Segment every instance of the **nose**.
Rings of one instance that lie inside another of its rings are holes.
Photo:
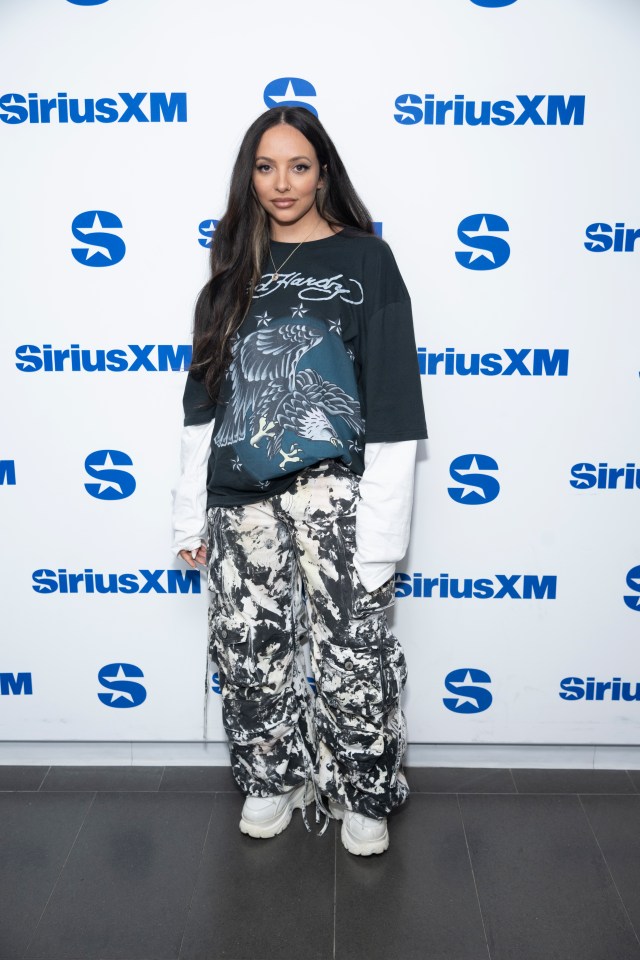
[[[283,193],[288,191],[292,188],[288,182],[288,173],[286,168],[277,173],[275,189],[280,193]]]

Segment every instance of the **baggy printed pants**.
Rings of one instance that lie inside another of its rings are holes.
[[[370,594],[362,587],[353,564],[359,478],[337,461],[327,460],[301,472],[291,490],[255,504],[208,509],[208,584],[213,597],[209,610],[209,654],[219,667],[224,727],[228,737],[234,778],[246,795],[265,796],[285,792],[312,778],[317,792],[369,817],[382,818],[406,799],[409,791],[400,767],[406,741],[400,698],[407,675],[402,647],[388,628],[386,611],[393,603],[393,581]],[[315,697],[307,681],[298,644],[308,638],[316,689]]]

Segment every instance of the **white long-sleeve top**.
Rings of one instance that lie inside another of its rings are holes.
[[[365,445],[364,458],[365,468],[359,484],[360,496],[356,512],[356,549],[354,564],[364,588],[372,592],[394,575],[396,562],[404,556],[409,540],[412,508],[417,440],[391,443],[371,443]],[[194,554],[206,538],[207,467],[214,423],[212,419],[209,423],[183,427],[181,439],[181,470],[179,479],[173,491],[173,552],[177,555],[183,548]]]

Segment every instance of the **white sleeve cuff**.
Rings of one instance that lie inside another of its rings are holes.
[[[378,443],[365,445],[365,469],[360,482],[360,498],[356,512],[356,551],[353,562],[364,587],[370,592],[376,589],[395,573],[395,565],[406,553],[409,541],[412,509],[417,440],[392,443]]]
[[[181,437],[181,475],[172,492],[173,500],[172,520],[173,534],[172,552],[176,555],[183,549],[191,551],[196,550],[206,539],[207,528],[206,511],[207,491],[206,487],[208,459],[209,459],[214,421],[208,423],[183,427]]]
[[[359,578],[366,591],[370,593],[376,590],[394,576],[395,572],[395,563],[380,563],[370,562],[364,564],[360,562],[357,553],[354,557],[354,564]]]

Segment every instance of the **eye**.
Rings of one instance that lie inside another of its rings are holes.
[[[294,170],[299,173],[303,173],[310,169],[309,165],[302,163],[300,163],[295,165]]]
[[[265,172],[269,170],[271,165],[264,163],[256,165],[256,169],[260,172]]]

